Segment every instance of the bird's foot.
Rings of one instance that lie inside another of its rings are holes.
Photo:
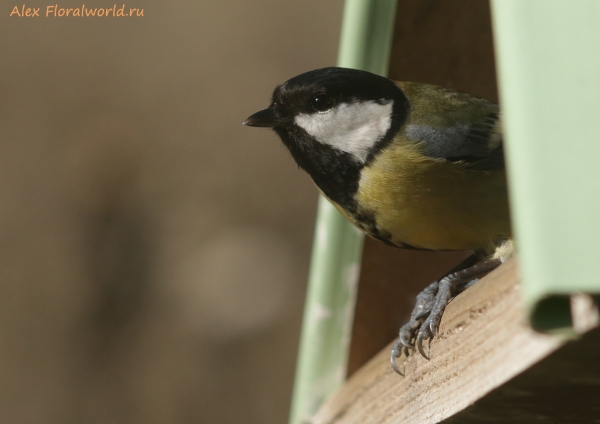
[[[442,279],[439,283],[439,287],[434,300],[430,313],[421,325],[416,335],[416,339],[415,343],[422,356],[429,359],[423,348],[423,341],[432,339],[437,334],[443,313],[446,307],[452,299],[458,287],[465,282],[457,272],[450,274]]]
[[[499,265],[500,261],[493,259],[487,259],[465,269],[451,273],[440,280],[431,284],[417,296],[416,305],[412,312],[410,321],[401,327],[398,340],[392,348],[390,360],[393,368],[398,374],[403,375],[398,368],[396,360],[403,352],[408,356],[409,351],[416,348],[424,358],[429,359],[423,346],[424,340],[430,340],[437,334],[445,308],[454,297],[478,281],[478,277],[494,269]]]
[[[432,310],[438,290],[439,282],[435,281],[425,288],[422,292],[417,295],[416,304],[412,311],[410,321],[401,327],[399,331],[399,337],[397,341],[394,345],[391,352],[390,360],[392,367],[398,374],[403,375],[399,369],[397,364],[396,359],[400,357],[403,351],[407,357],[410,349],[414,349],[415,337],[425,320]]]

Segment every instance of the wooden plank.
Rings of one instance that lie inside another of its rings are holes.
[[[417,424],[437,423],[463,410],[485,395],[549,355],[567,342],[564,336],[535,333],[526,323],[517,276],[516,262],[512,260],[500,267],[454,300],[448,307],[442,321],[439,334],[430,344],[430,361],[418,355],[411,355],[404,363],[406,377],[397,376],[389,366],[389,345],[354,375],[341,390],[328,400],[313,420],[313,424],[352,423],[368,424],[397,423],[413,423]],[[578,324],[584,331],[598,324],[597,314],[591,307],[576,315],[585,317]]]
[[[558,423],[579,424],[600,423],[600,360],[600,329],[597,328],[585,334],[578,342],[569,343],[508,382],[504,384],[454,416],[443,421],[444,424],[532,424],[553,424]]]

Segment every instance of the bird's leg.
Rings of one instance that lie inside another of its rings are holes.
[[[475,278],[471,280],[466,282],[467,283],[460,284],[457,288],[456,295],[457,295],[465,291],[479,281],[479,278]]]
[[[432,338],[437,332],[444,311],[449,302],[455,294],[460,285],[465,283],[470,284],[472,280],[498,267],[502,262],[498,259],[487,259],[467,268],[456,272],[451,273],[439,281],[439,286],[434,303],[428,316],[422,324],[416,336],[416,344],[419,351],[425,358],[428,358],[423,349],[423,340]]]
[[[402,375],[396,364],[396,358],[400,357],[402,350],[408,355],[408,349],[414,349],[414,340],[418,330],[431,311],[438,292],[439,283],[443,280],[441,279],[432,283],[417,295],[416,304],[411,314],[409,322],[402,326],[399,331],[399,336],[398,340],[392,348],[390,360],[393,368],[397,373]],[[472,266],[481,260],[481,252],[476,252],[462,261],[450,271],[447,275],[463,270]]]

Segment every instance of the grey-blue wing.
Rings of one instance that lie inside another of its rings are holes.
[[[504,169],[504,157],[502,143],[502,137],[499,114],[494,112],[482,116],[478,114],[472,114],[472,122],[456,122],[452,126],[414,125],[409,124],[404,131],[409,139],[417,141],[424,154],[437,159],[442,159],[452,162],[459,162],[465,164],[468,169],[481,170],[495,170]]]

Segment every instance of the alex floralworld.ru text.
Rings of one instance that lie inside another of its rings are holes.
[[[144,17],[144,8],[126,8],[124,3],[120,8],[115,3],[112,7],[106,8],[90,8],[83,5],[77,8],[67,8],[59,7],[58,4],[46,6],[45,11],[42,11],[42,8],[28,7],[24,4],[21,6],[14,6],[10,14],[11,17],[38,17],[42,16],[47,17],[126,17],[134,16],[139,17]]]

